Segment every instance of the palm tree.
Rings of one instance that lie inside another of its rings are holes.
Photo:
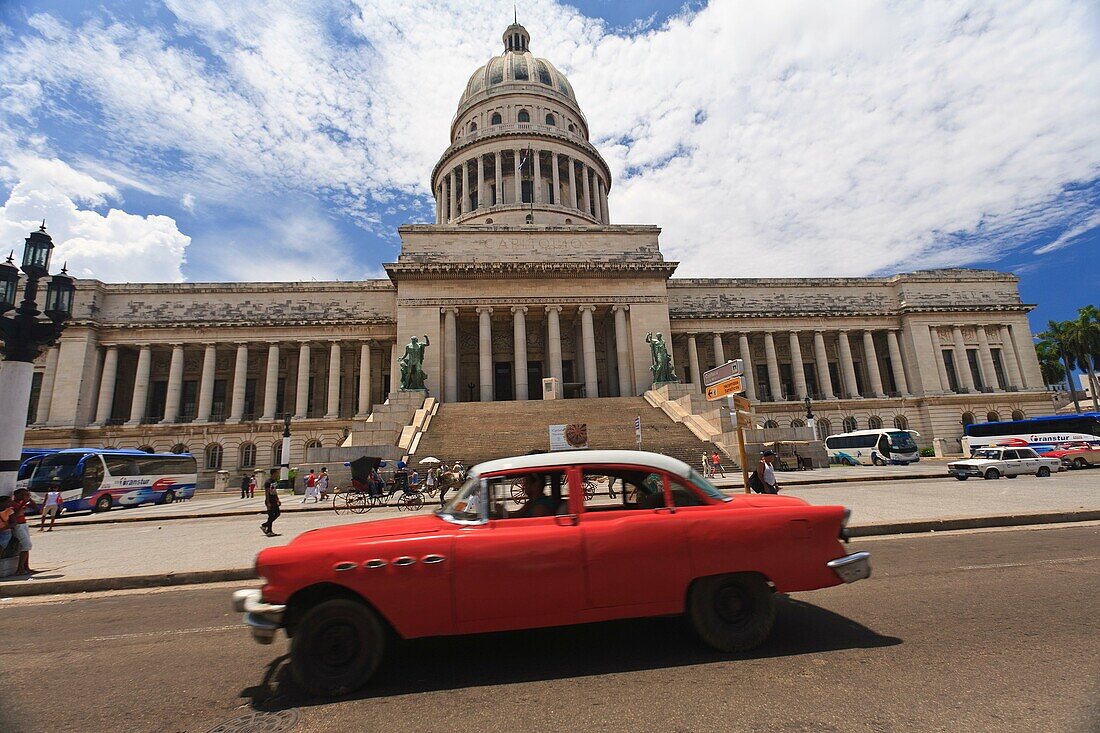
[[[1056,353],[1061,360],[1067,385],[1077,413],[1081,412],[1080,404],[1071,377],[1073,371],[1070,361],[1073,356],[1073,350],[1071,345],[1072,337],[1069,326],[1069,322],[1059,322],[1051,320],[1048,323],[1048,329],[1039,335],[1042,343],[1046,342],[1047,348]]]
[[[1094,410],[1100,411],[1100,398],[1096,370],[1097,354],[1100,354],[1100,309],[1093,305],[1089,305],[1079,309],[1077,319],[1071,323],[1077,355],[1078,365],[1088,377]]]
[[[1041,340],[1036,345],[1036,351],[1044,384],[1049,385],[1054,385],[1063,381],[1065,377],[1065,370],[1061,362],[1060,355],[1049,341]]]

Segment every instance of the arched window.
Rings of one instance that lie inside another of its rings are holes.
[[[217,443],[212,443],[205,448],[205,465],[207,470],[215,470],[220,469],[222,464],[223,450],[222,446]]]
[[[849,416],[843,419],[843,432],[847,433],[856,431],[858,428],[858,426],[856,418],[852,416]]]
[[[999,413],[995,411],[988,412],[986,417],[988,422],[999,422],[1000,420]]]
[[[574,133],[576,129],[574,125],[573,124],[569,124],[568,126],[568,130],[570,133]]]
[[[305,447],[307,450],[311,448],[318,448],[322,447],[321,439],[312,439],[306,442]]]
[[[1014,421],[1025,420],[1025,413],[1020,410],[1013,410],[1010,418]]]
[[[878,429],[882,429],[883,425],[882,419],[878,416],[871,416],[868,420],[868,428],[877,430]]]
[[[272,454],[273,458],[272,463],[273,466],[282,466],[282,440],[276,440],[272,446]]]
[[[493,224],[493,219],[491,218],[487,218],[485,222],[487,224]]]
[[[790,428],[801,428],[805,427],[804,422],[800,419],[793,419],[790,424]]]
[[[831,434],[831,423],[828,419],[820,418],[815,421],[815,427],[817,435],[817,439],[823,441]]]
[[[171,452],[178,455],[181,454],[186,454],[190,452],[188,446],[182,443],[178,443],[171,448]]]
[[[963,426],[973,425],[976,421],[975,417],[973,413],[968,411],[963,413],[961,417],[961,422]]]
[[[894,417],[893,423],[895,428],[899,430],[908,430],[908,421],[906,417],[902,415],[898,415]]]
[[[545,124],[549,126],[556,126],[556,120],[554,115],[547,113],[545,120]]]
[[[502,124],[502,118],[500,113],[494,112],[491,117],[491,125],[498,125]]]
[[[529,214],[527,214],[525,218],[525,223],[528,224],[533,224],[533,215]]]
[[[253,468],[256,464],[256,446],[252,443],[243,443],[240,447],[240,468]]]
[[[779,427],[778,423],[774,420],[769,419],[764,422],[763,427],[766,429],[778,428]]]
[[[477,131],[477,123],[474,121],[470,121],[468,129],[470,133],[472,133]]]
[[[530,123],[530,117],[529,112],[525,109],[521,109],[518,114],[518,119],[517,117],[519,123]]]
[[[155,453],[154,447],[147,445],[143,445],[138,448],[138,450],[150,454]]]

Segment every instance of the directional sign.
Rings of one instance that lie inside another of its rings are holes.
[[[642,438],[642,428],[640,416],[637,416],[634,420],[634,426],[636,442],[641,442]]]
[[[708,387],[743,374],[743,361],[740,359],[735,359],[705,372],[702,377],[704,386]]]
[[[706,387],[705,396],[708,401],[714,401],[735,393],[743,391],[743,381],[741,376],[736,376],[717,384]]]
[[[737,420],[737,427],[742,428],[753,428],[755,424],[754,414],[740,410],[737,410],[736,414]]]
[[[750,399],[736,395],[732,395],[733,404],[735,410],[751,413],[752,409]]]

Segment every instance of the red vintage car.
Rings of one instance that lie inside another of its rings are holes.
[[[477,466],[448,506],[433,515],[372,521],[309,531],[284,546],[262,550],[255,569],[264,582],[262,589],[236,591],[234,601],[258,641],[270,644],[280,627],[291,637],[291,672],[304,690],[320,696],[341,695],[366,683],[381,661],[390,632],[405,639],[565,625],[635,617],[685,614],[704,643],[723,651],[746,651],[764,642],[773,627],[775,592],[808,591],[870,576],[869,553],[845,554],[847,510],[840,506],[812,506],[797,498],[768,495],[724,495],[683,462],[662,455],[635,451],[574,451],[495,460]]]

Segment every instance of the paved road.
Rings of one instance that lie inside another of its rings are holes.
[[[5,643],[0,649],[5,691],[0,700],[0,730],[12,733],[43,731],[202,731],[255,709],[301,715],[298,731],[480,731],[868,731],[1096,731],[1100,725],[1100,642],[1095,614],[1100,590],[1100,524],[1087,526],[986,531],[865,540],[852,545],[874,552],[875,575],[870,581],[795,596],[781,603],[776,631],[764,648],[749,656],[722,656],[699,645],[676,619],[642,620],[563,629],[419,641],[399,646],[368,691],[351,699],[324,703],[302,699],[288,679],[284,664],[285,638],[266,648],[253,643],[228,607],[229,587],[133,592],[45,600],[19,599],[0,604]]]

